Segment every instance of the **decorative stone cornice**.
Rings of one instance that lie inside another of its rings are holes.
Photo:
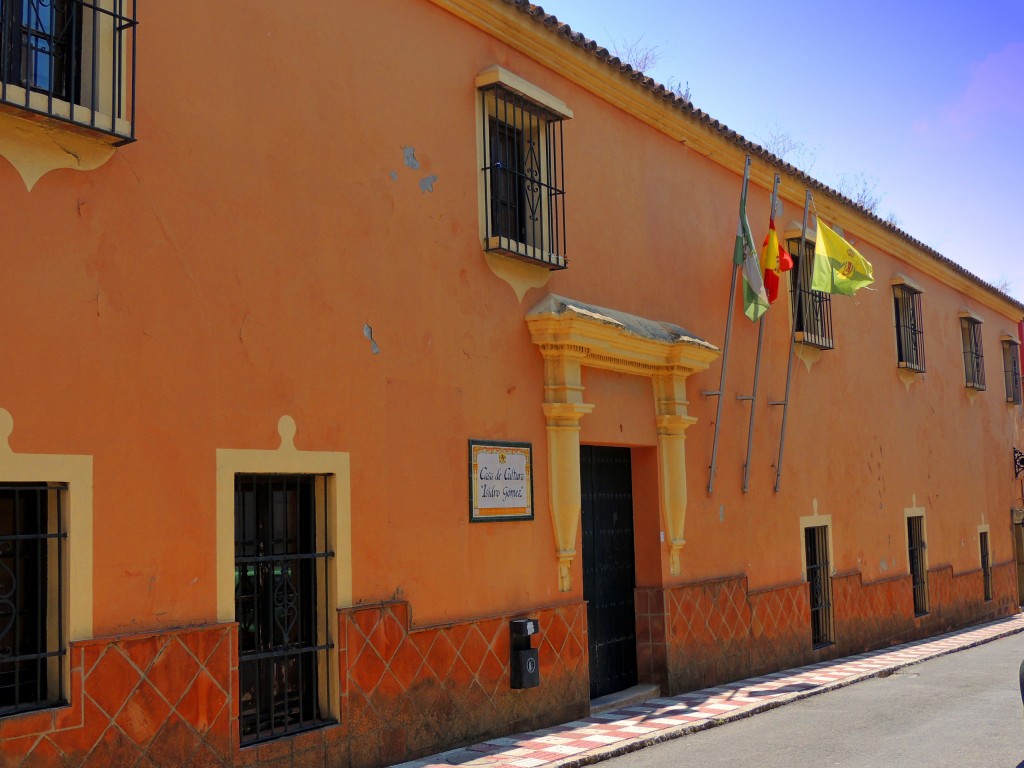
[[[659,322],[549,294],[528,313],[527,322],[533,342],[538,345],[544,357],[568,356],[578,359],[583,365],[613,371],[650,376],[660,373],[680,373],[686,376],[706,368],[721,354],[717,347],[675,325]]]

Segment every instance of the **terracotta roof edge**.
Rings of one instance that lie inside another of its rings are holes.
[[[792,176],[812,190],[826,194],[875,224],[896,235],[912,246],[986,290],[998,296],[1024,313],[1024,302],[1020,301],[987,282],[956,262],[844,195],[751,141],[683,98],[614,55],[605,47],[572,29],[570,25],[545,12],[542,6],[533,4],[527,0],[499,0],[514,7],[547,29],[588,52],[600,62],[617,71],[619,75],[629,80],[692,119],[704,124],[724,138]],[[672,94],[675,99],[662,98],[662,94]]]

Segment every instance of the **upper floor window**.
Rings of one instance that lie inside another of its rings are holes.
[[[981,329],[981,320],[969,315],[962,315],[960,319],[966,386],[971,389],[982,390],[986,389],[983,351]]]
[[[893,285],[898,367],[920,372],[925,372],[925,353],[924,346],[921,301],[921,291],[906,283],[898,283]]]
[[[1020,345],[1012,339],[1004,339],[1002,343],[1004,377],[1005,381],[1006,401],[1018,405],[1022,404],[1022,387],[1021,364]]]
[[[62,704],[66,699],[63,671],[65,644],[65,605],[62,574],[67,560],[62,502],[65,487],[51,483],[0,483],[0,716]]]
[[[563,269],[567,263],[565,252],[565,216],[563,180],[563,119],[572,115],[562,103],[514,75],[495,66],[477,77],[481,106],[484,248],[539,263],[552,269]]]
[[[0,101],[63,121],[87,127],[123,140],[134,138],[134,116],[135,0],[3,0],[0,4]]]
[[[793,258],[794,266],[790,273],[791,277],[791,302],[793,314],[795,341],[822,349],[834,349],[830,294],[811,289],[815,244],[814,240],[804,239],[801,248],[801,237],[787,239],[787,250]]]

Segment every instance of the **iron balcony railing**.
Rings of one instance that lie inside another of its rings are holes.
[[[117,145],[135,139],[135,87],[136,37],[135,0],[1,0],[0,5],[0,103],[113,137]]]
[[[1022,404],[1022,384],[1020,354],[1020,345],[1010,340],[1003,340],[1003,360],[1006,401],[1013,404]]]
[[[894,287],[894,303],[897,343],[898,367],[920,372],[926,371],[922,319],[921,293],[905,284],[898,284]]]
[[[981,323],[973,318],[961,317],[961,327],[965,375],[965,383],[968,388],[979,390],[986,390],[986,384],[981,329]]]
[[[794,267],[791,273],[791,302],[793,314],[793,327],[796,341],[803,344],[825,350],[834,349],[834,344],[831,309],[831,298],[829,294],[811,289],[814,255],[814,242],[797,238],[787,239],[787,248],[794,261]]]
[[[485,206],[486,211],[484,248],[542,264],[550,269],[566,268],[565,241],[564,161],[561,117],[502,85],[496,84],[481,89],[483,163]]]

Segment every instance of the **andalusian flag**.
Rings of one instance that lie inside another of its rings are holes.
[[[811,289],[827,293],[834,293],[852,296],[859,289],[873,283],[872,265],[848,242],[822,222],[818,216],[812,284]]]
[[[792,269],[794,263],[789,253],[780,245],[775,227],[774,210],[770,218],[769,230],[763,245],[761,255],[761,270],[769,304],[773,303],[777,300],[780,280],[780,273]]]
[[[756,256],[756,251],[746,212],[746,189],[745,186],[741,195],[738,226],[734,250],[734,265],[742,265],[744,313],[752,321],[757,321],[769,307],[769,301]]]

